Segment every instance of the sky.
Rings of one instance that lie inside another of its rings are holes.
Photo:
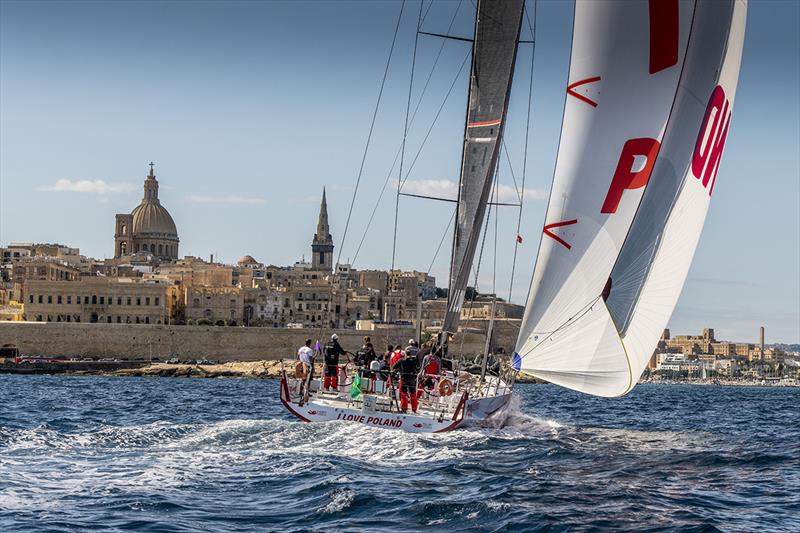
[[[229,263],[248,253],[263,263],[286,265],[308,257],[324,186],[337,257],[359,269],[391,267],[397,166],[367,231],[366,227],[402,142],[419,2],[377,2],[24,2],[0,0],[0,245],[16,242],[60,242],[97,258],[113,256],[114,214],[130,212],[141,200],[143,180],[153,160],[162,199],[178,225],[181,255],[210,256]],[[692,334],[713,326],[719,339],[756,342],[759,325],[766,326],[767,342],[800,342],[800,1],[750,1],[742,66],[733,117],[706,224],[686,285],[669,325],[674,334]],[[511,301],[524,303],[534,263],[555,162],[568,71],[573,3],[541,0],[536,7],[536,45],[521,44],[506,131],[508,158],[503,158],[499,176],[501,201],[513,202],[522,181],[531,52],[534,60],[533,96],[525,178],[525,200]],[[405,192],[453,196],[458,178],[467,90],[466,69],[461,69],[469,43],[419,36],[411,97],[412,115],[404,157]],[[403,197],[399,200],[396,267],[430,272],[446,285],[452,204]],[[516,234],[517,209],[500,208],[497,238],[490,232],[479,271],[478,290],[508,296]],[[423,31],[470,37],[474,8],[470,1],[443,1],[423,4]],[[403,12],[346,236],[345,228],[400,8]]]

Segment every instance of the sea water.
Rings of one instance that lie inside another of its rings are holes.
[[[547,385],[518,385],[513,408],[503,428],[464,428],[445,434],[416,435],[344,422],[306,424],[295,420],[281,408],[276,380],[135,378],[0,375],[0,531],[69,531],[86,529],[160,531],[418,531],[511,531],[607,529],[631,531],[712,530],[800,531],[800,389],[670,385],[641,385],[623,399],[598,399]]]

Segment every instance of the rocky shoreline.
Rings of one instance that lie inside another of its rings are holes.
[[[281,377],[281,361],[273,360],[250,361],[230,362],[219,364],[160,363],[134,362],[84,362],[56,361],[16,364],[9,361],[0,361],[0,373],[25,374],[42,374],[95,375],[123,377],[213,378],[275,379]],[[699,380],[691,381],[643,379],[640,383],[671,385],[682,384],[714,386],[800,386],[796,380],[790,383],[769,383],[735,380]],[[520,383],[546,383],[520,374],[516,381]],[[319,364],[315,367],[317,375],[322,375],[322,368]]]
[[[164,377],[187,378],[227,378],[272,379],[279,378],[281,373],[281,361],[273,360],[260,360],[244,362],[230,362],[219,364],[155,363],[136,363],[120,368],[114,368],[107,364],[82,364],[65,361],[44,362],[33,364],[11,364],[7,363],[0,365],[0,373],[39,374],[98,375],[124,377]],[[536,383],[541,381],[520,376],[517,381],[521,383]],[[322,368],[320,364],[315,366],[317,375],[322,375]]]

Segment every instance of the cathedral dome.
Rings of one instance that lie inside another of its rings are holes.
[[[167,210],[159,203],[145,200],[132,211],[132,224],[131,231],[134,237],[143,237],[147,236],[178,239],[177,230],[173,219]]]
[[[127,255],[145,252],[160,260],[168,260],[177,259],[179,251],[179,240],[175,222],[165,207],[161,205],[158,196],[158,182],[154,174],[153,163],[150,163],[150,172],[144,180],[144,195],[140,204],[134,208],[130,214],[116,214],[115,249],[115,258],[123,257]]]

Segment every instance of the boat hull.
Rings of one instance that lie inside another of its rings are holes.
[[[302,405],[292,401],[285,372],[281,377],[280,392],[280,398],[283,405],[292,415],[305,422],[318,422],[341,421],[375,427],[390,429],[397,429],[414,433],[438,433],[452,431],[464,423],[469,402],[468,395],[464,393],[452,416],[446,417],[425,416],[412,413],[388,412],[377,411],[373,412],[366,412],[361,409],[335,405],[316,399]],[[473,409],[480,408],[481,413],[484,405],[479,402]]]
[[[467,400],[466,407],[465,424],[479,424],[488,420],[499,420],[501,423],[507,409],[511,400],[512,394],[509,390],[509,392],[495,396],[479,398],[472,398]]]

